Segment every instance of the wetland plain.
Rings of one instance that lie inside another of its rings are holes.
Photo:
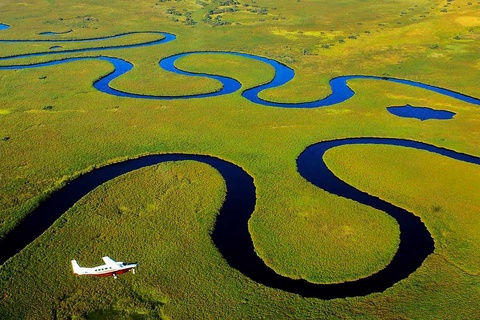
[[[480,21],[480,2],[460,1],[307,1],[237,0],[91,1],[5,1],[0,4],[0,226],[2,262],[0,269],[0,319],[79,318],[303,319],[322,318],[471,318],[479,312],[480,198],[478,192],[480,177],[480,111],[478,89]],[[115,258],[139,261],[139,273],[114,279],[78,278],[71,273],[70,259],[78,259],[90,265],[106,254]],[[387,109],[394,106],[410,106],[409,111],[449,112],[456,115],[446,120],[397,116]],[[23,238],[17,248],[9,240]]]

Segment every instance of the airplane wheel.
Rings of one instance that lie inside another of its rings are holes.
[[[117,275],[115,273],[111,274],[113,275],[114,279],[117,279]]]

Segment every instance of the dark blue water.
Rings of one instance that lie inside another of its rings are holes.
[[[198,98],[203,98],[217,96],[231,93],[240,89],[241,85],[237,80],[227,77],[216,75],[202,75],[205,77],[219,81],[223,84],[221,90],[214,92],[202,94],[198,94],[179,96],[158,96],[138,94],[117,90],[110,86],[110,82],[131,70],[134,66],[127,61],[116,58],[106,57],[99,57],[98,59],[109,61],[115,67],[115,71],[103,78],[101,78],[94,83],[94,87],[100,91],[109,94],[122,97],[162,100],[172,100]],[[174,67],[173,62],[177,58],[183,56],[182,54],[170,58],[162,59],[159,63],[160,66],[165,67],[166,70],[178,73],[179,74],[193,76],[198,75],[194,73],[182,71]]]
[[[236,80],[228,77],[203,73],[194,73],[179,69],[174,65],[178,59],[188,56],[195,56],[201,58],[201,54],[207,53],[212,54],[240,56],[266,63],[274,68],[275,74],[272,80],[267,83],[251,88],[246,89],[242,92],[242,96],[254,103],[266,106],[288,108],[313,108],[330,106],[344,102],[353,97],[355,93],[346,83],[350,80],[359,79],[381,81],[387,81],[421,88],[473,104],[480,105],[480,99],[450,90],[418,82],[403,79],[361,75],[348,75],[331,79],[329,83],[331,90],[331,94],[321,99],[299,103],[285,103],[269,101],[259,98],[259,94],[264,90],[281,86],[292,80],[295,75],[293,69],[275,60],[246,53],[228,52],[206,52],[192,52],[177,54],[160,60],[159,65],[162,69],[182,75],[214,79],[222,83],[221,90],[209,93],[189,94],[178,96],[162,96],[120,91],[110,87],[110,82],[126,73],[134,67],[130,62],[117,58],[104,56],[90,57],[86,59],[99,59],[108,61],[114,66],[115,71],[104,78],[98,80],[94,86],[100,91],[112,95],[129,98],[167,100],[180,99],[194,99],[211,97],[234,93],[241,88],[241,84]],[[176,39],[175,35],[167,33],[150,31],[151,32],[131,32],[119,34],[113,36],[84,39],[66,39],[58,40],[54,39],[40,40],[0,40],[0,43],[25,42],[90,42],[118,38],[141,33],[159,35],[161,39],[136,44],[100,47],[95,47],[67,50],[56,50],[47,52],[24,54],[0,58],[0,61],[43,56],[101,51],[140,47],[165,44]],[[76,58],[64,58],[53,64],[66,63],[79,60]],[[49,64],[28,64],[30,68],[42,67]],[[13,69],[0,66],[0,70]],[[21,65],[22,70],[27,65]]]
[[[221,252],[235,263],[238,250],[244,250],[245,246],[253,249],[253,244],[246,244],[250,239],[248,232],[248,220],[254,209],[256,200],[253,180],[243,169],[229,162],[213,157],[199,155],[177,154],[166,154],[164,155],[151,155],[110,165],[94,170],[75,179],[62,188],[53,193],[35,209],[13,230],[0,240],[0,264],[4,263],[8,258],[12,257],[33,241],[47,229],[64,213],[89,192],[104,183],[126,173],[145,167],[165,162],[190,160],[202,162],[210,165],[220,172],[226,181],[227,191],[226,198],[216,222],[220,229],[215,231],[213,236],[217,246]],[[220,238],[230,239],[223,243]]]
[[[427,151],[460,161],[480,165],[480,158],[420,142],[408,140],[388,138],[349,138],[322,142],[309,146],[297,159],[298,172],[306,179],[316,186],[326,191],[377,209],[387,213],[397,221],[400,229],[400,242],[398,250],[389,265],[377,273],[365,278],[355,281],[338,284],[338,290],[352,292],[356,295],[363,295],[373,292],[380,292],[407,277],[422,265],[423,261],[434,251],[434,242],[429,232],[421,220],[410,212],[357,189],[338,178],[327,166],[323,159],[325,153],[329,150],[340,146],[365,144],[388,145],[412,148]]]
[[[414,118],[418,119],[422,121],[431,119],[442,120],[448,120],[453,118],[456,113],[444,110],[437,110],[426,107],[419,107],[408,105],[402,106],[397,106],[387,107],[387,109],[390,113],[399,117],[410,118]]]
[[[191,52],[174,55],[160,60],[160,67],[166,70],[180,74],[191,76],[198,76],[207,77],[207,74],[191,73],[177,69],[174,64],[180,58],[192,55],[198,55],[202,53],[240,56],[251,59],[263,62],[273,67],[275,71],[274,78],[267,83],[243,91],[242,96],[254,103],[266,106],[289,108],[313,108],[330,106],[344,102],[354,96],[355,92],[348,86],[347,81],[351,80],[360,79],[382,81],[388,81],[418,87],[470,103],[480,105],[480,99],[476,98],[446,89],[418,82],[402,79],[373,76],[359,75],[353,75],[343,76],[331,79],[329,83],[332,92],[328,96],[318,100],[308,102],[296,103],[284,103],[268,101],[259,98],[259,94],[263,91],[267,89],[279,87],[287,83],[293,79],[295,75],[294,70],[287,66],[275,60],[250,54],[233,52]],[[224,92],[234,92],[236,88],[230,88]],[[189,98],[200,98],[200,95],[194,95]],[[222,82],[224,87],[228,87],[230,84]]]
[[[414,141],[382,138],[353,138],[322,142],[308,147],[297,159],[298,171],[309,182],[326,191],[361,203],[383,211],[393,217],[399,224],[401,241],[398,250],[389,265],[380,271],[362,279],[335,284],[315,284],[302,280],[295,280],[280,275],[265,265],[257,255],[248,230],[248,221],[255,208],[256,196],[253,180],[242,168],[223,160],[209,156],[180,154],[152,155],[111,165],[94,170],[75,179],[61,189],[52,194],[33,211],[13,230],[0,240],[0,264],[15,255],[44,232],[57,219],[84,196],[98,186],[125,173],[163,162],[190,160],[206,163],[218,170],[225,180],[227,188],[226,198],[217,218],[212,236],[212,240],[229,265],[253,280],[264,285],[309,297],[328,299],[361,296],[376,292],[381,292],[407,277],[422,265],[423,261],[434,251],[434,243],[430,234],[420,219],[408,211],[359,190],[339,179],[329,170],[322,158],[326,151],[339,146],[355,144],[380,144],[414,148],[431,152],[458,160],[480,165],[480,158]]]
[[[73,30],[69,30],[67,31],[61,32],[57,32],[51,31],[43,32],[39,33],[39,35],[44,36],[54,36],[58,35],[67,34],[73,32]]]
[[[16,55],[5,57],[0,57],[0,62],[9,60],[20,59],[43,56],[50,56],[64,54],[91,52],[124,49],[150,46],[168,43],[176,39],[175,35],[169,33],[152,31],[146,31],[144,32],[131,32],[123,33],[111,36],[93,38],[83,39],[52,39],[30,40],[0,40],[0,43],[37,43],[80,43],[97,42],[109,39],[116,39],[138,34],[150,34],[157,35],[159,39],[134,44],[116,45],[97,47],[88,47],[79,49],[75,49],[52,52],[43,52],[24,54]],[[66,59],[58,60],[61,63],[66,63],[70,61],[67,57]],[[39,65],[31,64],[33,69]]]

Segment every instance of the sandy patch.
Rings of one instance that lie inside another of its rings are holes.
[[[432,53],[428,55],[430,58],[444,58],[446,55],[443,53]]]
[[[480,17],[468,16],[463,16],[456,18],[454,21],[461,25],[467,27],[471,27],[480,26]]]
[[[282,36],[286,38],[291,40],[295,40],[299,38],[300,37],[313,37],[327,39],[333,39],[335,38],[335,34],[329,32],[319,31],[289,31],[282,29],[273,29],[271,34]]]
[[[275,29],[270,32],[275,35],[282,36],[288,39],[292,40],[296,40],[300,34],[297,32],[292,32],[285,30],[279,29]]]

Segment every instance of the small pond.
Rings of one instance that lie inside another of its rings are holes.
[[[404,106],[395,106],[387,107],[387,110],[392,114],[399,117],[408,118],[414,118],[418,119],[422,121],[431,119],[442,120],[448,120],[453,118],[456,113],[444,110],[437,110],[426,107],[422,107],[412,106],[408,104]]]

